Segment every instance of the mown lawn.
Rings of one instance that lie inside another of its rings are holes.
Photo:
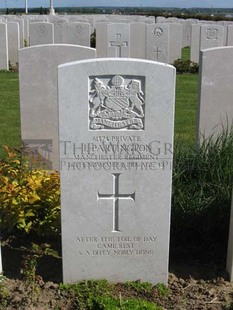
[[[190,59],[190,47],[184,47],[182,50],[182,58],[183,60],[187,60]]]
[[[0,157],[4,156],[5,152],[3,150],[2,145],[6,145],[12,147],[20,147],[20,125],[19,102],[19,96],[18,77],[18,73],[2,72],[0,70],[0,147],[1,145],[0,152]]]
[[[196,129],[196,118],[197,104],[198,82],[198,74],[177,74],[176,88],[176,92],[175,125],[175,139],[190,145],[195,143]]]

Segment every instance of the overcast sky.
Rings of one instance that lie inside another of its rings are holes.
[[[150,6],[161,7],[180,7],[184,8],[193,7],[206,7],[211,8],[209,7],[226,8],[233,8],[233,0],[54,0],[54,7],[69,6],[130,6],[139,6],[146,7]],[[25,0],[0,0],[0,7],[7,7],[11,8],[18,7],[25,7]],[[28,0],[28,4],[29,8],[32,7],[48,7],[51,0]]]

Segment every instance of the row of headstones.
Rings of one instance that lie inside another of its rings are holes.
[[[131,24],[121,23],[98,23],[96,26],[96,41],[97,57],[128,57],[155,60],[167,63],[172,63],[177,59],[181,57],[181,46],[182,26],[178,24],[169,25],[161,24],[129,23]],[[60,41],[59,43],[73,44],[86,46],[90,46],[90,25],[86,23],[62,23],[57,36],[61,39],[54,41],[54,24],[50,23],[33,23],[29,25],[30,45],[52,44]],[[0,23],[0,31],[2,44],[0,48],[1,69],[7,69],[8,63],[8,58],[11,63],[18,63],[18,57],[17,52],[20,45],[19,32],[19,27],[18,23],[12,22],[6,23]]]
[[[134,23],[127,24],[99,23],[96,26],[96,41],[97,57],[123,57],[138,58],[158,61],[172,64],[177,59],[181,57],[181,50],[182,26],[179,24],[156,24]]]
[[[215,47],[228,46],[233,46],[233,22],[227,21],[218,21],[218,22],[193,19],[189,19],[185,20],[176,18],[171,18],[157,17],[156,22],[164,23],[167,24],[182,23],[182,47],[191,46],[190,60],[194,62],[199,63],[199,59],[200,51],[206,49]]]
[[[58,43],[77,44],[79,45],[90,46],[90,33],[96,28],[96,32],[97,57],[114,57],[118,56],[137,58],[156,60],[172,64],[174,60],[180,58],[182,46],[191,46],[191,60],[195,62],[199,62],[199,51],[207,48],[233,44],[233,27],[230,22],[221,21],[217,23],[206,21],[200,21],[192,19],[185,20],[174,18],[156,18],[156,26],[151,18],[145,24],[145,17],[143,23],[136,23],[132,22],[135,18],[129,17],[124,20],[121,20],[121,24],[111,24],[115,20],[119,20],[119,17],[110,22],[110,17],[108,23],[102,23],[100,18],[89,18],[90,23],[79,23],[74,21],[84,21],[86,20],[74,17],[65,18],[55,17],[48,19],[48,16],[41,18],[40,21],[47,21],[42,23],[38,23],[39,19],[28,19],[29,15],[20,19],[8,17],[8,30],[9,60],[13,63],[17,63],[17,47],[23,47],[26,39],[27,44],[34,45]],[[209,24],[204,27],[204,23]],[[16,21],[19,25],[17,27]],[[4,57],[4,64],[6,62]]]
[[[124,23],[115,24],[111,23],[98,23],[96,26],[96,41],[97,57],[124,57],[139,58],[160,61],[166,63],[172,63],[177,59],[181,57],[182,37],[182,28],[181,24],[157,24],[133,23],[128,24]],[[12,22],[0,24],[1,44],[0,50],[1,69],[7,69],[9,59],[11,63],[18,63],[18,58],[17,51],[20,45],[19,32],[19,27],[18,23]],[[90,25],[86,23],[62,23],[57,34],[59,43],[74,44],[86,46],[90,46]],[[30,45],[34,45],[51,44],[56,43],[54,39],[54,24],[50,23],[33,23],[29,25]],[[7,51],[9,51],[9,57],[8,56]]]
[[[63,45],[47,45],[19,50],[21,130],[23,142],[47,159],[47,164],[52,163],[54,169],[61,170],[62,180],[61,190],[62,196],[64,281],[71,282],[83,279],[103,277],[113,281],[122,281],[140,279],[152,282],[166,282],[167,275],[170,206],[173,127],[174,93],[175,73],[173,68],[164,64],[132,59],[126,60],[103,59],[93,60],[96,50],[83,47]],[[201,53],[199,119],[198,134],[207,137],[219,131],[233,120],[232,105],[233,92],[230,82],[230,78],[233,65],[233,47],[224,47],[206,50]],[[227,267],[232,280],[232,252],[230,235]],[[63,63],[75,61],[79,59],[88,59],[85,61],[61,66],[59,70],[59,78],[57,90],[57,67]],[[120,205],[125,204],[124,199],[133,207],[126,209]],[[59,108],[60,126],[58,119],[58,100]],[[58,152],[60,140],[60,158]],[[108,204],[112,201],[112,210]],[[107,268],[98,268],[104,264]],[[156,214],[153,210],[156,203]],[[119,217],[119,207],[122,212]]]
[[[39,15],[23,15],[19,17],[14,15],[1,15],[0,22],[8,22],[6,21],[18,22],[20,26],[20,35],[22,38],[22,43],[24,39],[29,40],[29,23],[38,22],[49,22],[53,23],[55,28],[61,24],[65,22],[76,22],[89,23],[91,26],[91,32],[93,32],[95,28],[97,23],[101,22],[114,23],[125,23],[140,22],[148,24],[155,24],[155,19],[153,16],[149,16],[129,15],[131,16],[123,15],[103,15],[61,15],[57,16]],[[163,17],[157,17],[156,19],[156,23],[166,23],[164,22],[173,23],[181,23],[183,30],[183,37],[182,41],[184,46],[190,45],[190,34],[191,24],[197,23],[200,20],[194,19],[186,19],[170,18],[166,19]],[[62,43],[60,42],[54,42],[57,43]],[[201,21],[204,23],[206,21]]]
[[[193,25],[200,25],[219,26],[223,26],[224,28],[224,44],[222,45],[226,45],[227,37],[227,28],[228,26],[233,24],[233,22],[231,21],[215,21],[207,20],[191,19],[173,18],[175,17],[170,18],[158,17],[156,19],[156,23],[181,23],[182,25],[183,30],[182,39],[182,45],[183,47],[187,46],[191,46],[192,28]]]
[[[133,23],[129,18],[127,23],[107,23],[95,22],[96,32],[96,39],[97,57],[126,57],[156,60],[167,63],[172,63],[177,59],[181,57],[181,50],[182,46],[191,45],[191,60],[195,62],[199,62],[199,51],[208,48],[233,44],[233,25],[229,25],[230,22],[221,22],[225,26],[208,21],[208,25],[203,25],[204,21],[175,19],[165,19],[157,18],[156,24],[142,23]],[[55,43],[74,44],[86,46],[90,46],[91,25],[87,23],[81,23],[75,22],[74,16],[70,21],[59,18],[53,18],[52,23],[44,22],[39,23],[36,19],[30,20],[30,24],[26,23],[28,30],[28,43],[30,40],[30,45],[51,44]],[[18,19],[8,18],[8,23],[0,28],[2,44],[0,46],[0,69],[8,69],[8,59],[13,64],[18,62],[17,51],[19,47],[23,47],[24,42],[25,22],[29,19]],[[7,43],[8,45],[9,57],[7,54]]]
[[[233,24],[226,26],[209,24],[204,26],[201,22],[192,25],[189,21],[190,28],[185,29],[181,23],[176,23],[175,21],[172,23],[157,23],[153,25],[147,25],[139,23],[123,24],[112,24],[100,23],[96,25],[96,37],[97,57],[126,57],[148,59],[172,64],[177,59],[181,58],[181,50],[184,43],[184,34],[189,34],[190,42],[185,42],[186,46],[191,45],[191,52],[190,59],[199,64],[199,55],[200,51],[210,48],[224,46],[224,45],[231,46],[233,45]],[[186,31],[190,29],[190,34]]]
[[[227,25],[229,26],[213,25],[205,25],[205,26],[198,24],[194,25],[192,25],[191,30],[191,46],[190,59],[195,62],[199,64],[199,59],[200,51],[210,48],[216,47],[227,46],[233,46],[233,24]]]
[[[4,22],[8,20],[13,21],[18,21],[23,19],[25,24],[24,29],[29,22],[49,22],[56,23],[60,20],[64,20],[68,22],[79,22],[90,23],[94,29],[96,22],[114,22],[118,23],[118,22],[122,23],[139,22],[151,23],[155,23],[155,18],[152,16],[130,15],[123,15],[125,16],[114,14],[115,15],[104,14],[72,15],[31,15],[27,14],[27,15],[18,16],[14,15],[1,15],[0,19]]]
[[[19,22],[9,22],[5,23],[0,23],[0,39],[2,44],[0,46],[0,69],[8,69],[8,60],[13,64],[18,63],[18,49],[24,47],[24,45],[28,45],[32,46],[36,45],[49,44],[59,43],[66,44],[74,44],[86,46],[90,46],[90,37],[91,33],[90,24],[84,23],[75,23],[75,22],[60,24],[65,26],[63,28],[56,27],[57,31],[55,32],[54,23],[37,22],[29,24],[29,33],[30,39],[27,41],[21,40]]]
[[[126,23],[135,22],[154,23],[155,21],[154,17],[134,16],[125,16],[125,19],[118,15],[76,15],[52,16],[47,15],[43,16],[25,15],[18,17],[10,15],[1,15],[0,21],[5,23],[10,22],[17,22],[19,25],[20,41],[20,45],[21,49],[24,46],[25,40],[29,43],[30,34],[29,33],[30,24],[35,23],[41,22],[46,23],[52,23],[54,26],[54,43],[71,43],[69,41],[67,42],[66,36],[67,30],[62,28],[66,28],[67,24],[74,23],[82,23],[91,25],[91,33],[93,33],[97,22],[124,22]],[[53,43],[51,41],[48,43]],[[80,32],[80,28],[78,31]]]
[[[38,16],[34,15],[23,15],[19,17],[14,15],[1,15],[0,21],[4,22],[11,21],[18,22],[20,25],[20,32],[24,39],[28,40],[29,36],[29,23],[36,22],[51,22],[55,25],[65,22],[80,22],[89,23],[91,26],[91,32],[93,32],[97,23],[101,22],[116,23],[122,23],[143,22],[148,24],[161,23],[180,23],[183,29],[182,40],[182,46],[190,46],[191,30],[191,25],[199,23],[204,24],[221,25],[225,27],[233,23],[228,21],[218,21],[218,22],[193,19],[171,18],[157,17],[155,21],[154,16],[144,17],[146,16],[130,15],[131,16],[124,15],[123,17],[120,15],[63,15],[56,16],[42,15]],[[54,43],[60,43],[59,41]]]

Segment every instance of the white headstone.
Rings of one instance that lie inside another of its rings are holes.
[[[233,25],[228,25],[227,32],[227,46],[233,46]]]
[[[33,23],[44,22],[48,22],[48,18],[47,17],[45,18],[38,18],[30,20],[30,24]]]
[[[167,22],[167,19],[165,17],[161,16],[157,16],[155,22],[156,20],[156,24],[157,23]]]
[[[106,279],[114,282],[140,280],[156,283],[160,282],[167,283],[168,274],[169,238],[172,171],[171,172],[174,111],[175,73],[174,67],[155,62],[142,60],[108,58],[65,64],[58,68],[59,115],[61,174],[62,227],[63,259],[63,278],[65,282],[93,279]]]
[[[12,65],[15,65],[17,62],[18,64],[18,50],[20,47],[19,28],[19,24],[16,22],[8,22],[7,25],[8,43],[8,54],[9,60]]]
[[[19,52],[19,67],[20,89],[21,135],[21,137],[24,143],[29,147],[35,151],[40,148],[39,152],[43,160],[41,166],[45,163],[51,169],[59,170],[58,149],[59,149],[58,136],[58,114],[57,91],[57,66],[63,63],[83,59],[95,58],[95,50],[90,48],[71,45],[44,45],[21,49]]]
[[[51,23],[47,23],[39,22],[37,23],[30,23],[29,27],[30,45],[30,46],[48,44],[53,44],[54,42],[54,25]]]
[[[232,80],[231,80],[233,68],[233,47],[220,47],[205,50],[200,53],[201,58],[200,63],[199,99],[198,120],[197,135],[198,141],[202,141],[203,137],[207,138],[213,135],[219,134],[223,128],[230,128],[233,121],[233,108],[232,101],[233,95]]]
[[[60,44],[64,44],[66,41],[66,29],[67,21],[64,19],[63,19],[60,18],[53,21],[54,27],[54,43]]]
[[[71,17],[70,16],[69,21],[73,23],[73,22],[77,23],[75,22],[84,23],[88,23],[88,20],[87,19],[83,19],[80,15],[79,17],[77,16],[75,17]]]
[[[25,40],[24,33],[24,20],[22,19],[17,19],[18,24],[19,23],[20,39],[20,48],[23,48],[25,43],[24,40]]]
[[[167,63],[169,62],[169,25],[164,23],[160,24],[148,24],[147,27],[146,49],[146,59],[154,60],[157,61]]]
[[[210,48],[223,46],[224,34],[224,27],[220,25],[203,25],[201,26],[200,35],[200,50],[208,49]]]
[[[91,32],[90,23],[74,22],[72,23],[67,23],[66,28],[66,43],[71,44],[73,44],[85,46],[90,46],[90,38]]]
[[[138,22],[136,23],[131,23],[130,26],[130,57],[133,58],[138,58],[145,59],[145,53],[146,33],[146,25],[147,24]]]
[[[107,23],[103,22],[99,22],[97,23],[96,24],[96,45],[97,57],[99,58],[103,57],[107,57]]]
[[[227,21],[217,21],[218,26],[219,25],[222,25],[224,29],[223,40],[223,45],[226,46],[227,44],[227,39],[228,25],[230,25],[231,22]]]
[[[189,20],[186,20],[182,21],[182,47],[185,47],[190,46],[191,42],[191,26],[193,23],[193,22]]]
[[[181,58],[182,44],[182,25],[177,23],[173,23],[169,25],[169,63],[172,64],[173,64],[174,61]]]
[[[26,41],[26,43],[25,41],[26,45],[29,45],[29,19],[28,19],[24,17],[24,37]]]
[[[8,45],[7,28],[7,24],[3,23],[0,23],[0,70],[7,70],[9,69],[8,54]]]
[[[8,17],[7,22],[17,22],[19,25],[19,30],[20,44],[20,48],[24,47],[24,23],[23,19],[15,18],[11,18],[13,17],[9,18]]]
[[[199,63],[200,44],[200,30],[201,24],[193,24],[191,30],[191,41],[190,56],[190,60],[196,63]]]
[[[146,20],[144,16],[141,17],[141,18],[137,16],[137,19],[138,17],[139,21],[143,21],[149,24],[154,24],[155,22],[155,17],[154,16],[150,16],[146,17]]]
[[[129,24],[121,23],[113,23],[111,24],[107,24],[107,57],[130,57],[130,47],[129,49],[130,43],[130,31]]]

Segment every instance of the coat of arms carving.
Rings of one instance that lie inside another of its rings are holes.
[[[108,79],[104,78],[101,79],[96,77],[92,79],[89,101],[89,130],[144,130],[144,117],[145,105],[144,94],[142,90],[142,84],[141,80],[135,79],[127,79],[127,83],[121,75],[116,75]]]

